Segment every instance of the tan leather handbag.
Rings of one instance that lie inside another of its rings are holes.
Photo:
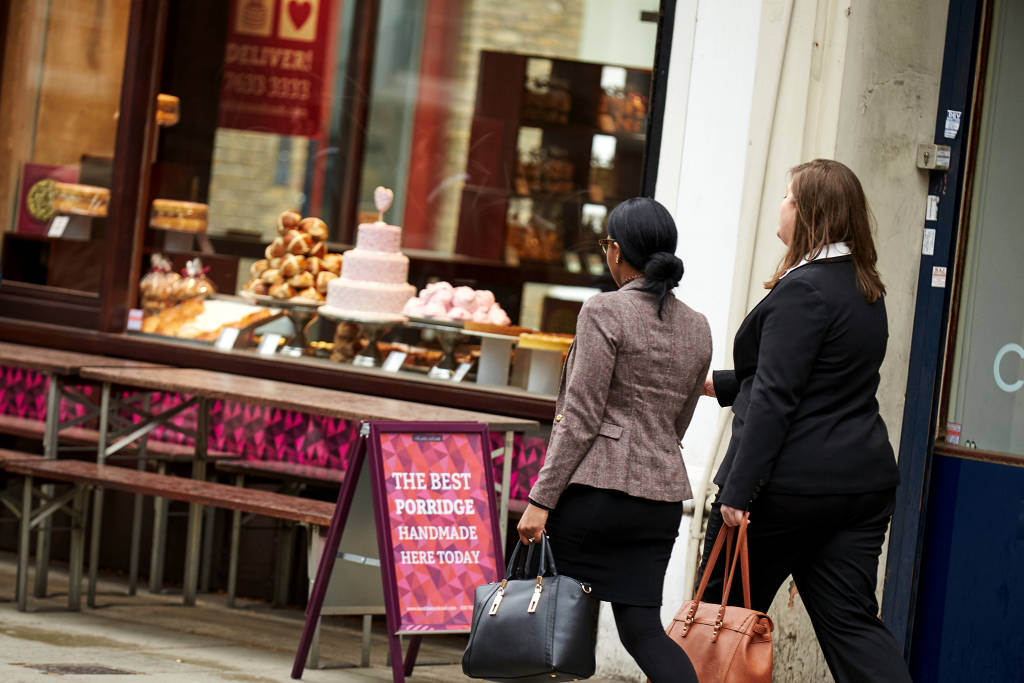
[[[689,657],[701,683],[771,683],[773,658],[771,634],[773,630],[773,622],[766,614],[751,610],[746,528],[747,516],[738,527],[722,526],[712,550],[695,598],[684,603],[667,629],[668,635],[679,644]],[[721,605],[701,601],[710,576],[724,544],[727,546],[725,556],[725,580]],[[728,598],[737,563],[741,567],[744,607],[727,606]],[[735,552],[731,548],[736,537]]]

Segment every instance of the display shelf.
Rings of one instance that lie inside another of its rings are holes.
[[[483,51],[480,55],[477,94],[466,167],[467,181],[462,190],[456,248],[457,253],[505,262],[507,251],[522,253],[523,245],[534,245],[539,238],[544,263],[561,263],[565,251],[593,240],[593,231],[584,220],[583,204],[600,204],[610,210],[624,199],[642,194],[643,161],[648,147],[645,133],[609,128],[638,122],[636,109],[624,114],[621,104],[638,100],[642,112],[652,73],[648,70],[514,53]],[[530,60],[544,60],[550,68],[550,92],[539,94],[529,80]],[[612,95],[603,78],[607,67],[622,71],[625,95]],[[523,209],[531,216],[518,220],[512,230],[512,201],[527,198],[545,205]],[[558,120],[541,118],[538,97],[558,100]],[[524,192],[523,178],[531,184],[544,183],[561,190],[571,185],[572,190]],[[599,199],[590,194],[591,185],[600,183],[605,193]],[[594,142],[599,135],[614,139],[614,146]],[[593,167],[605,172],[600,181],[593,179]],[[525,128],[537,131],[524,138],[520,134]],[[549,224],[556,226],[557,234],[543,227]]]

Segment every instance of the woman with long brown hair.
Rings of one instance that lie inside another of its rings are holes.
[[[877,271],[870,213],[861,184],[851,170],[837,161],[819,159],[795,167],[781,207],[777,236],[789,247],[779,267],[765,286],[771,291],[747,316],[734,338],[734,370],[712,372],[703,391],[734,411],[731,442],[714,480],[720,489],[708,523],[707,538],[714,538],[722,524],[737,526],[749,514],[748,535],[752,608],[766,612],[783,581],[792,574],[835,681],[910,681],[896,641],[880,621],[875,593],[879,555],[892,512],[898,477],[895,459],[875,396],[888,336],[883,284]],[[721,564],[711,576],[704,600],[721,600]],[[702,573],[712,544],[706,542]]]

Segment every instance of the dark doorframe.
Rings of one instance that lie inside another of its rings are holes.
[[[937,431],[936,418],[940,407],[941,371],[945,350],[958,238],[969,157],[970,139],[974,133],[974,107],[978,82],[978,59],[988,0],[950,0],[934,139],[935,143],[951,146],[950,167],[946,172],[931,171],[928,194],[938,197],[937,220],[925,222],[925,229],[935,229],[934,255],[922,255],[919,275],[899,458],[900,483],[891,527],[883,595],[882,618],[902,646],[904,655],[909,660],[916,605],[922,533],[928,494],[933,447]],[[960,126],[955,138],[945,138],[947,116],[949,111],[960,112]],[[933,287],[933,268],[946,268],[945,287]]]

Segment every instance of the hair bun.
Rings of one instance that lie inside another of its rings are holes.
[[[644,277],[649,281],[665,282],[670,290],[678,285],[684,272],[683,262],[672,252],[663,251],[652,254],[644,268]]]

